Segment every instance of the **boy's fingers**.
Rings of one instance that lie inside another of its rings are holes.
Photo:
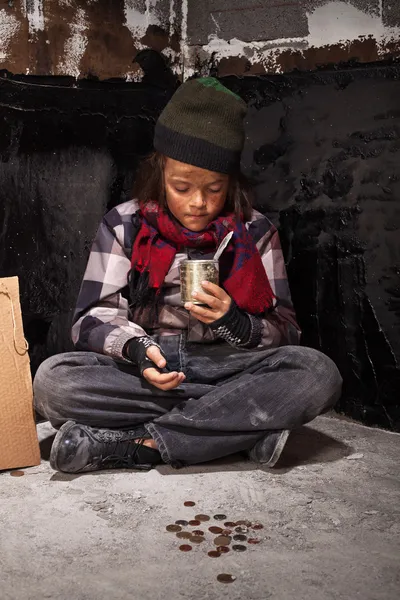
[[[143,375],[148,382],[158,388],[162,390],[168,390],[173,389],[179,386],[181,382],[185,379],[185,375],[182,373],[176,373],[160,374],[156,369],[152,368],[147,368],[143,373]]]
[[[166,361],[162,354],[157,346],[152,346],[147,349],[146,356],[151,360],[160,368],[164,368],[166,365]]]
[[[147,380],[161,384],[165,384],[170,382],[174,380],[178,377],[178,372],[166,373],[160,373],[154,368],[150,367],[150,368],[144,370],[143,373]]]
[[[209,293],[210,293],[217,298],[222,301],[226,300],[227,297],[229,297],[225,290],[219,286],[213,283],[206,281],[202,281],[201,284],[204,289]]]
[[[212,296],[203,292],[197,292],[192,296],[209,307],[216,310],[217,309],[221,306],[221,301],[217,298],[214,296]]]

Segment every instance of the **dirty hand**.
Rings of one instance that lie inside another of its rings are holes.
[[[206,292],[197,292],[193,293],[193,297],[197,300],[207,305],[208,306],[200,306],[187,301],[184,306],[187,310],[200,321],[206,324],[210,324],[224,316],[229,311],[232,301],[229,295],[222,288],[217,285],[204,280],[201,285]]]
[[[173,389],[179,386],[184,381],[185,377],[184,373],[180,372],[160,373],[159,369],[163,369],[166,365],[166,361],[157,346],[151,346],[147,349],[146,354],[147,358],[151,360],[157,366],[153,367],[149,367],[144,370],[142,375],[150,384],[164,391]]]

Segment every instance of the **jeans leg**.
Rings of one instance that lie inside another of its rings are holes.
[[[191,398],[145,426],[156,441],[164,461],[173,464],[191,464],[207,461],[243,450],[248,450],[270,430],[292,429],[311,420],[334,405],[340,397],[342,381],[336,366],[327,356],[313,349],[295,346],[287,346],[258,352],[234,354],[231,361],[225,357],[219,366],[222,376],[226,371],[231,375],[230,379],[212,389],[200,398]],[[243,367],[240,375],[232,377],[232,361],[239,359]],[[218,361],[215,355],[212,363],[218,370]],[[181,385],[184,390],[190,383]],[[204,376],[209,378],[209,368]]]
[[[187,397],[187,393],[181,388],[168,392],[164,392],[149,385],[133,365],[115,361],[110,357],[90,352],[72,352],[54,356],[46,360],[39,368],[34,380],[34,398],[36,410],[50,421],[53,426],[58,428],[68,420],[74,420],[84,425],[107,428],[132,429],[168,412]],[[202,395],[210,386],[192,386],[191,393],[195,395]]]

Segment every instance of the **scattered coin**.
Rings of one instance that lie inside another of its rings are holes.
[[[233,540],[238,541],[246,541],[247,537],[245,535],[241,534],[237,534],[233,536]]]
[[[250,544],[258,544],[260,543],[260,539],[256,538],[250,538],[246,541]]]
[[[355,453],[345,457],[348,460],[358,460],[364,457],[364,454],[362,453]]]
[[[214,544],[217,546],[224,546],[229,545],[231,541],[231,537],[227,536],[219,536],[214,539]]]
[[[211,533],[218,534],[222,533],[223,529],[219,527],[215,526],[212,526],[208,528]]]
[[[233,550],[238,552],[242,552],[247,550],[246,546],[238,544],[234,545],[232,547]]]
[[[204,531],[200,530],[194,530],[192,533],[192,535],[200,536],[204,536]]]
[[[192,550],[192,546],[186,544],[184,545],[179,546],[179,549],[184,552],[187,552]]]
[[[180,539],[190,539],[192,536],[193,535],[189,532],[183,531],[176,533],[176,537]]]
[[[231,535],[232,531],[231,529],[223,529],[221,532],[222,535],[229,535],[227,536]]]
[[[174,522],[179,525],[186,526],[188,525],[188,521],[184,520],[178,520]]]
[[[235,531],[240,534],[247,533],[248,529],[246,526],[239,526],[235,528]]]
[[[185,501],[184,504],[184,506],[190,507],[195,506],[195,502],[191,501]]]
[[[220,514],[216,514],[218,515],[214,515],[214,519],[219,520],[225,520],[227,518],[226,515]]]
[[[15,470],[10,472],[10,475],[14,477],[20,477],[25,475],[24,471],[19,470]]]
[[[169,524],[171,525],[166,526],[166,530],[170,532],[180,532],[182,529],[182,527],[178,525],[174,524]]]
[[[230,551],[230,548],[227,546],[218,546],[216,550],[221,553],[226,553]]]
[[[246,525],[244,526],[249,527],[253,524],[250,521],[246,520],[239,520],[241,521],[237,521],[236,524],[237,526],[242,525]]]
[[[255,523],[252,525],[252,529],[256,530],[260,530],[264,528],[264,526],[260,523]]]
[[[205,540],[204,536],[193,536],[195,535],[191,536],[190,541],[194,543],[201,543],[205,541]]]
[[[190,522],[189,520],[189,525],[194,526],[198,526],[202,523],[198,520],[191,520]]]
[[[208,556],[213,557],[220,557],[221,555],[222,554],[218,551],[214,550],[208,552]]]
[[[103,496],[96,496],[94,497],[88,497],[84,498],[84,502],[87,504],[93,505],[97,505],[106,504],[107,500],[107,497]]]
[[[205,522],[210,520],[210,517],[208,515],[200,514],[199,515],[195,515],[195,519],[201,521],[201,522]]]
[[[230,583],[236,580],[236,577],[230,574],[226,574],[224,573],[218,575],[217,578],[218,581],[224,583]]]
[[[225,522],[224,525],[226,528],[232,528],[236,526],[236,523],[234,522]]]

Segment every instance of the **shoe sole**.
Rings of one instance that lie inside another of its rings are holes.
[[[283,430],[277,442],[272,455],[269,461],[264,465],[271,468],[277,463],[279,459],[286,444],[288,438],[290,434],[290,430]]]
[[[52,445],[50,455],[50,465],[53,469],[57,471],[64,472],[58,466],[58,462],[57,458],[58,450],[59,439],[74,426],[77,424],[73,421],[68,421],[62,425],[58,431]]]

